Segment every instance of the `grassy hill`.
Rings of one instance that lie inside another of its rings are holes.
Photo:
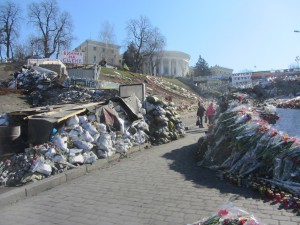
[[[175,78],[171,78],[160,76],[155,76],[139,74],[126,71],[123,71],[109,68],[101,67],[100,81],[106,81],[115,82],[121,84],[125,84],[144,83],[146,86],[146,91],[148,95],[155,95],[162,99],[166,98],[171,96],[173,102],[177,104],[186,104],[190,105],[195,103],[198,96],[196,92],[194,92],[192,88]]]

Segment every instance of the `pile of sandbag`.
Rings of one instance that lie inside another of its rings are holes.
[[[133,121],[128,117],[129,111],[124,109],[125,105],[110,102],[106,105],[102,105],[93,113],[89,110],[87,114],[81,115],[75,115],[66,120],[59,128],[53,128],[48,142],[25,149],[25,153],[18,154],[0,163],[0,183],[3,185],[12,186],[21,185],[31,181],[39,180],[44,178],[84,164],[89,164],[93,163],[100,158],[107,158],[116,153],[124,154],[134,146],[143,144],[148,142],[148,125],[143,118],[143,116],[136,116],[136,118],[141,118]],[[7,121],[4,114],[1,118],[4,124]],[[141,108],[137,110],[144,112]],[[139,107],[142,107],[140,102]]]
[[[147,96],[145,103],[145,108],[147,113],[145,117],[145,121],[149,124],[150,140],[152,145],[158,145],[170,142],[170,141],[175,140],[185,135],[185,128],[183,123],[181,120],[180,116],[175,109],[175,105],[171,103],[167,103],[160,100],[154,96]]]

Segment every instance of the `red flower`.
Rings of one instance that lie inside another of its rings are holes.
[[[229,212],[225,209],[222,209],[218,211],[218,215],[223,216],[228,215]]]
[[[247,219],[242,219],[239,221],[241,225],[245,224],[247,221]]]

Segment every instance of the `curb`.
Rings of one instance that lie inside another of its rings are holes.
[[[13,204],[28,197],[34,196],[40,193],[55,187],[73,180],[79,177],[86,175],[92,171],[101,169],[106,167],[113,162],[120,160],[122,158],[122,154],[117,153],[108,159],[98,159],[95,163],[91,164],[85,164],[73,169],[71,169],[62,173],[51,176],[42,180],[31,183],[25,185],[3,193],[0,196],[0,208],[9,205]],[[150,144],[146,143],[139,146],[135,146],[130,149],[125,155],[127,156],[133,153],[141,151],[145,149],[149,149]]]

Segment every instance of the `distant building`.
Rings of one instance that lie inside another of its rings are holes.
[[[83,63],[84,64],[98,64],[103,60],[104,62],[105,60],[108,65],[115,66],[119,66],[121,61],[120,54],[120,50],[121,46],[115,45],[113,44],[105,43],[93,40],[86,40],[73,50],[75,51],[79,51],[84,52]]]
[[[216,65],[210,68],[212,74],[211,76],[215,78],[225,79],[229,79],[232,75],[233,69],[222,67],[218,65]]]
[[[143,72],[143,73],[155,75],[167,76],[184,77],[188,75],[189,71],[189,65],[190,55],[187,54],[183,52],[177,51],[163,51],[153,60],[155,64],[151,66],[151,64],[149,61],[144,63],[142,68]]]
[[[199,83],[216,84],[228,84],[229,81],[231,76],[232,76],[233,69],[222,67],[218,65],[214,65],[216,66],[210,67],[211,75],[207,76],[191,76],[193,77],[193,81],[197,86]],[[196,68],[192,68],[192,74],[194,74],[194,69]]]
[[[237,87],[245,88],[248,87],[252,86],[252,72],[246,72],[244,73],[236,73],[232,74],[232,86]]]

